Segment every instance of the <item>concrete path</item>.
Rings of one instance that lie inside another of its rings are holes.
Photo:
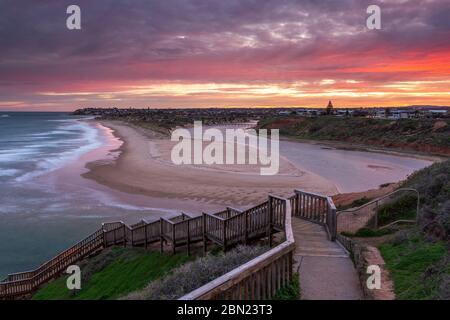
[[[353,263],[344,249],[336,242],[329,241],[325,230],[322,226],[297,218],[292,218],[292,226],[296,245],[296,249],[294,257],[295,261],[294,268],[299,274],[302,298],[306,300],[355,300],[362,299],[363,296],[358,276]]]

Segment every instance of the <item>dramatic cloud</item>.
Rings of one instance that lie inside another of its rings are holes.
[[[450,2],[446,0],[410,0],[398,1],[348,0],[294,1],[272,0],[128,0],[76,1],[54,0],[41,1],[1,0],[0,8],[0,109],[48,109],[65,110],[83,106],[189,107],[224,106],[322,106],[331,98],[340,106],[401,105],[414,104],[450,104]],[[69,31],[65,26],[67,5],[76,4],[82,8],[82,31]],[[371,4],[378,4],[382,10],[382,30],[366,29],[366,8]]]

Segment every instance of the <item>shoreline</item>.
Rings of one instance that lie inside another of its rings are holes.
[[[308,171],[300,166],[296,165],[286,158],[280,166],[284,168],[277,176],[263,176],[257,175],[251,166],[231,170],[220,166],[206,167],[190,165],[177,166],[167,160],[167,153],[171,146],[168,137],[152,130],[121,121],[101,120],[90,120],[109,129],[116,138],[123,142],[120,147],[113,151],[119,154],[114,161],[105,164],[100,161],[86,163],[87,172],[81,175],[85,178],[95,181],[103,187],[125,194],[141,196],[161,208],[175,207],[181,210],[190,210],[196,213],[202,213],[207,207],[221,209],[225,206],[231,206],[245,208],[263,200],[271,193],[281,196],[289,196],[295,188],[332,196],[337,199],[353,199],[357,197],[363,197],[365,193],[372,194],[377,190],[382,193],[385,188],[371,188],[358,192],[340,192],[335,183],[328,179]],[[340,150],[373,152],[437,162],[443,159],[438,157],[405,153],[389,150],[379,150],[368,147],[355,149],[338,142],[328,142],[294,139],[283,137],[281,140],[323,146]],[[401,181],[389,181],[395,185]]]
[[[204,205],[222,208],[226,206],[248,207],[257,203],[266,198],[268,194],[272,193],[282,196],[290,195],[295,188],[302,188],[312,192],[317,192],[329,195],[337,193],[337,188],[329,181],[319,176],[295,167],[287,161],[280,160],[280,176],[259,176],[259,169],[248,165],[243,168],[239,167],[213,166],[213,168],[207,168],[197,165],[186,165],[176,166],[168,162],[167,155],[173,142],[152,131],[121,122],[100,120],[100,124],[112,130],[114,136],[123,141],[122,145],[116,150],[119,154],[115,161],[105,164],[100,161],[87,163],[85,167],[89,170],[81,176],[93,180],[100,184],[125,193],[165,199],[178,202],[194,202],[199,204],[199,209]]]

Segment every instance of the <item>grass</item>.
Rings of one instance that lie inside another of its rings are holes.
[[[382,244],[379,248],[388,268],[394,283],[396,298],[403,300],[417,300],[440,299],[444,293],[449,288],[443,288],[444,282],[444,278],[450,276],[450,268],[446,260],[447,248],[443,241],[434,243],[426,242],[422,235],[416,233],[406,239],[392,243]]]
[[[282,288],[278,290],[273,298],[273,300],[296,300],[300,299],[301,294],[301,290],[300,286],[299,277],[298,273],[294,273],[292,281],[285,287]]]
[[[68,290],[66,286],[66,282],[67,276],[62,276],[39,290],[33,297],[34,300],[94,300],[115,299],[125,295],[133,291],[144,288],[148,283],[160,278],[168,273],[173,269],[192,259],[184,255],[166,255],[141,249],[134,249],[117,247],[104,251],[99,255],[80,264],[82,275],[82,289],[75,293]]]

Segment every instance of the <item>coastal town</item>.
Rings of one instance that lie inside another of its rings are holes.
[[[206,108],[188,109],[184,108],[180,109],[176,108],[172,109],[150,108],[118,108],[114,107],[106,108],[82,108],[75,111],[73,115],[95,116],[110,120],[118,119],[133,122],[138,121],[147,122],[151,122],[163,127],[173,127],[186,125],[194,120],[201,119],[205,125],[214,125],[222,123],[239,123],[271,117],[290,116],[313,117],[329,116],[340,117],[355,117],[385,119],[395,120],[402,119],[437,119],[450,117],[450,107],[446,106],[426,106],[388,107],[348,108],[339,107],[335,107],[330,100],[325,108],[285,108],[281,107],[265,108]]]

